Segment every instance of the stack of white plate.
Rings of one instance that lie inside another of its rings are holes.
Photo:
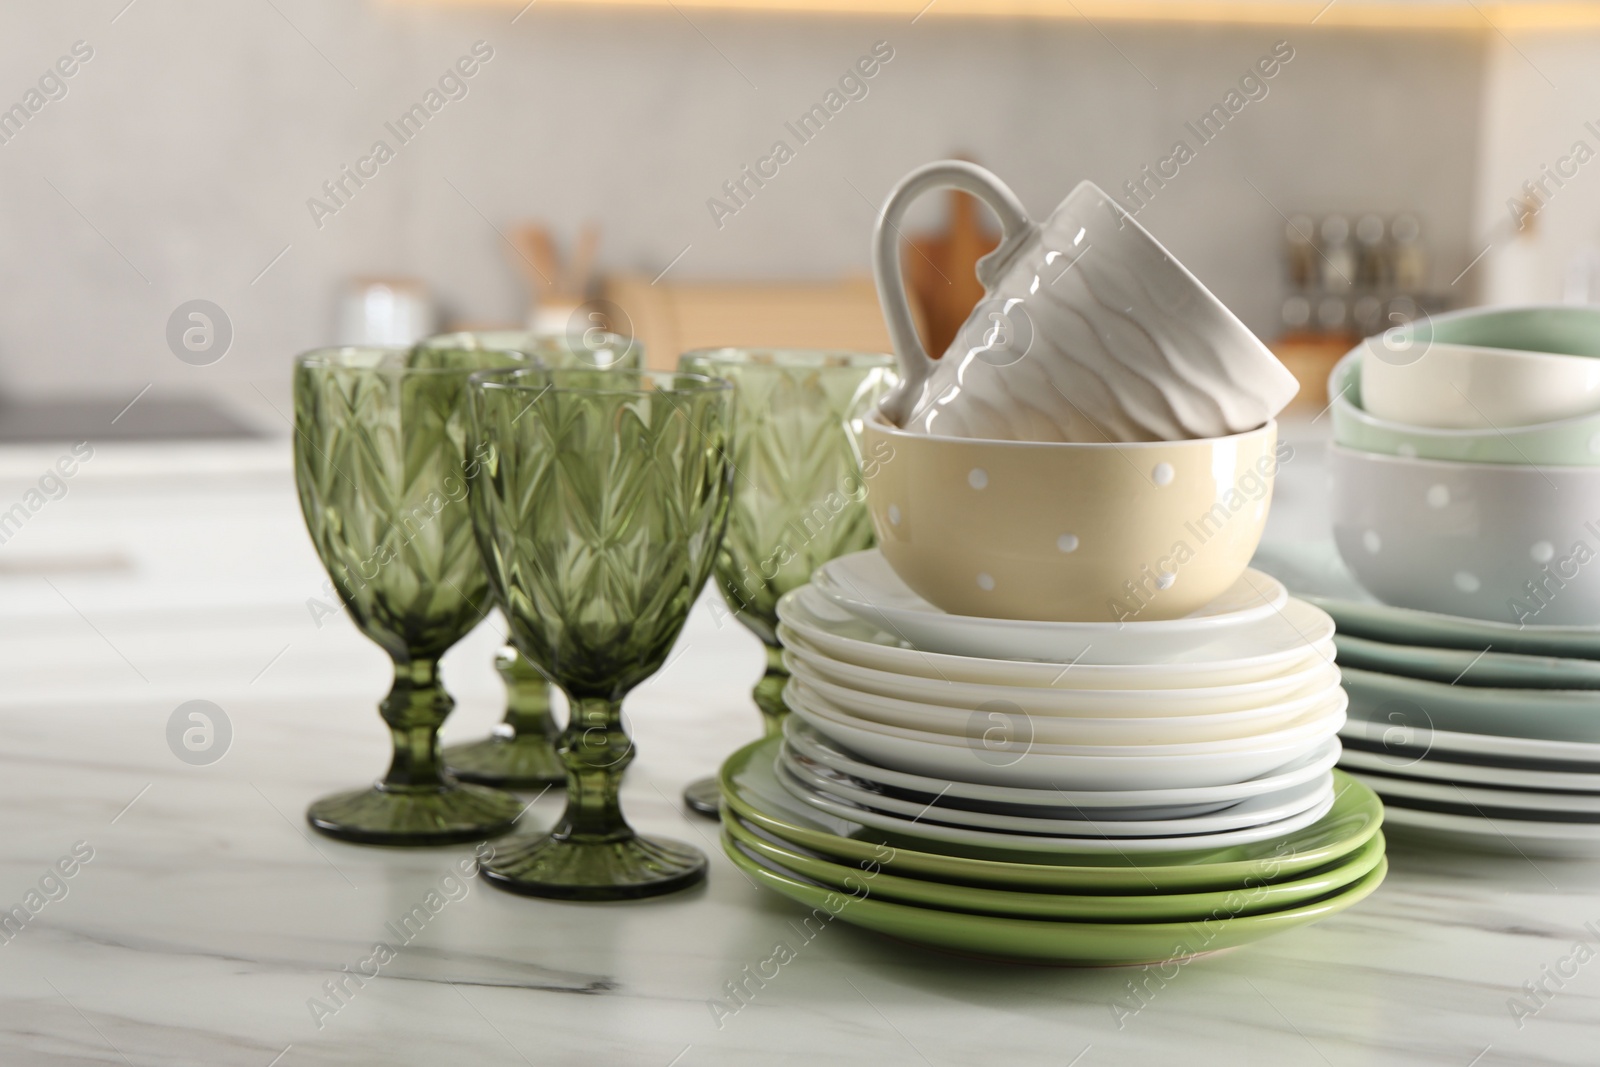
[[[887,831],[952,842],[1033,851],[1130,852],[1244,844],[1295,831],[1320,819],[1331,808],[1346,700],[1334,662],[1333,622],[1321,609],[1290,598],[1277,580],[1253,570],[1208,609],[1177,621],[1108,623],[1037,622],[954,616],[912,594],[875,551],[834,560],[779,604],[780,632],[792,677],[784,696],[794,714],[779,760],[779,780],[795,797],[814,809]]]

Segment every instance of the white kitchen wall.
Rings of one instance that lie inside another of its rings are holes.
[[[1482,176],[1474,213],[1474,241],[1478,250],[1489,248],[1477,270],[1482,270],[1480,289],[1485,302],[1553,302],[1563,298],[1567,271],[1576,258],[1590,254],[1600,258],[1600,63],[1600,30],[1515,33],[1492,41],[1488,56],[1480,168]],[[1533,183],[1531,201],[1525,183]],[[1525,201],[1513,211],[1513,200]]]
[[[95,54],[0,152],[0,388],[10,392],[199,392],[283,404],[291,355],[330,338],[337,288],[355,273],[423,276],[453,314],[476,321],[520,318],[524,289],[494,228],[537,215],[569,235],[586,218],[604,225],[603,268],[658,271],[687,247],[672,276],[722,278],[816,276],[865,271],[875,206],[910,167],[959,149],[996,169],[1041,214],[1085,176],[1113,191],[1165,156],[1196,120],[1282,39],[1295,56],[1155,197],[1139,217],[1262,335],[1275,332],[1282,210],[1420,211],[1445,283],[1475,254],[1474,208],[1491,195],[1477,190],[1484,34],[1279,28],[799,17],[533,8],[448,8],[334,0],[67,0],[0,8],[0,108],[8,107],[80,39]],[[705,202],[785,133],[875,41],[888,41],[894,56],[818,136],[719,229]],[[481,39],[495,54],[423,130],[318,229],[305,203],[342,167],[364,157],[385,129]],[[236,328],[232,351],[214,366],[188,367],[167,350],[165,323],[176,305],[201,296],[223,306]],[[1489,53],[1491,78],[1516,79],[1498,47]]]

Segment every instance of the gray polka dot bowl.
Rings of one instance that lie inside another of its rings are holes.
[[[1218,438],[1152,442],[1084,443],[1000,441],[926,435],[894,428],[876,411],[864,422],[859,443],[871,515],[881,554],[915,594],[955,615],[1043,621],[1154,621],[1180,618],[1205,606],[1241,579],[1262,535],[1278,465],[1294,453],[1278,442],[1275,421],[1244,433]]]
[[[1340,361],[1330,376],[1328,389],[1334,436],[1338,444],[1365,452],[1415,458],[1484,463],[1553,466],[1600,466],[1600,413],[1523,426],[1503,426],[1480,429],[1435,429],[1380,419],[1364,409],[1361,382],[1363,346],[1359,346]]]
[[[1453,462],[1361,452],[1335,445],[1330,451],[1334,538],[1344,562],[1363,587],[1389,605],[1529,626],[1600,624],[1600,468]]]

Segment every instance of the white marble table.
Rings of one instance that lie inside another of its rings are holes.
[[[677,792],[758,730],[746,693],[760,671],[757,643],[735,625],[698,608],[676,661],[628,703],[639,751],[623,794],[637,827],[694,841],[712,857],[710,884],[677,897],[642,904],[583,906],[515,898],[468,880],[381,972],[328,1013],[308,1004],[356,964],[472,850],[387,851],[343,845],[309,833],[301,812],[314,796],[379,774],[387,741],[373,707],[387,684],[385,657],[340,618],[317,628],[305,600],[320,595],[322,575],[300,525],[283,444],[175,449],[100,447],[59,500],[48,501],[0,549],[0,908],[23,902],[62,857],[93,850],[31,921],[0,943],[0,1064],[162,1065],[593,1064],[663,1067],[718,1063],[1025,1064],[1592,1064],[1600,1060],[1600,966],[1561,963],[1600,926],[1600,863],[1453,854],[1395,840],[1389,882],[1366,904],[1317,926],[1164,972],[1001,967],[924,952],[840,924],[827,928],[721,1026],[710,1004],[791,933],[800,908],[750,885],[719,853],[714,824],[681,814]],[[499,635],[484,626],[448,657],[445,676],[461,703],[446,737],[476,736],[497,718],[501,693],[489,661]],[[220,762],[192,767],[173,756],[164,733],[174,707],[197,698],[224,708],[234,735]],[[1323,488],[1313,445],[1288,466],[1274,536],[1305,536]],[[61,450],[0,451],[0,511],[19,499]],[[1507,1003],[1541,980],[1551,992],[1535,1016],[1516,1021]],[[538,827],[555,818],[559,799],[543,797],[526,818]]]

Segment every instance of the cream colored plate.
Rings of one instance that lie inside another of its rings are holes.
[[[1147,690],[1220,686],[1269,680],[1335,660],[1333,621],[1323,612],[1293,598],[1283,608],[1284,625],[1254,640],[1220,637],[1157,661],[1105,664],[1082,659],[1025,658],[1012,649],[997,657],[954,655],[913,648],[901,638],[834,605],[809,585],[786,594],[779,602],[780,638],[793,633],[840,661],[897,674],[957,682],[1067,689],[1122,689]]]

